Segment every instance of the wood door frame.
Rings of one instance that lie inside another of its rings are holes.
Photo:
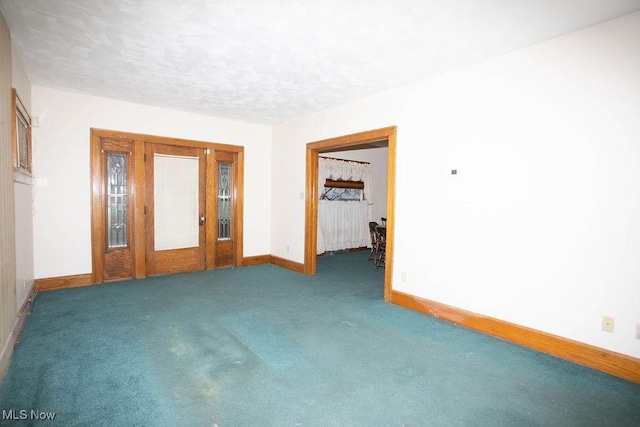
[[[318,158],[320,153],[336,151],[340,149],[350,149],[367,148],[368,144],[385,140],[388,142],[387,176],[387,209],[386,254],[384,288],[384,300],[390,301],[392,288],[395,220],[395,191],[396,169],[396,142],[397,126],[388,127],[337,137],[308,143],[306,150],[306,187],[305,210],[305,240],[304,273],[308,275],[315,275],[317,268],[317,234],[318,212]]]
[[[134,202],[133,211],[133,224],[134,278],[147,278],[145,262],[146,245],[145,195],[145,144],[150,143],[201,148],[209,150],[206,161],[207,173],[206,184],[208,188],[215,181],[212,177],[215,151],[231,152],[236,154],[237,167],[235,172],[237,196],[234,200],[235,217],[233,221],[233,228],[235,232],[235,244],[234,253],[237,266],[241,266],[243,261],[243,218],[244,196],[244,147],[235,145],[142,134],[95,128],[90,128],[90,136],[91,204],[92,273],[93,284],[104,283],[104,249],[103,245],[105,233],[104,202],[104,192],[102,187],[101,144],[102,139],[133,141],[134,148],[131,154],[134,165],[134,180],[131,191]],[[205,269],[215,268],[211,254],[215,239],[215,224],[211,221],[206,221],[206,241],[207,249]],[[215,200],[208,195],[212,192],[207,191],[206,212],[213,212]]]

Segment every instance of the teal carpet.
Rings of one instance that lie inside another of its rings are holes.
[[[28,418],[23,421],[0,420],[1,425],[124,426],[602,426],[640,426],[640,384],[636,384],[443,322],[382,301],[384,269],[375,271],[364,251],[318,258],[318,275],[309,277],[268,265],[173,275],[37,294],[29,319],[0,392],[0,411]],[[54,421],[33,421],[30,410],[55,413]]]

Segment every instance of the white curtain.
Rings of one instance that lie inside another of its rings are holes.
[[[334,251],[352,248],[367,247],[371,247],[371,240],[368,225],[368,214],[369,208],[366,202],[350,201],[341,201],[319,200],[318,219],[318,253],[322,253],[328,251]]]
[[[318,168],[318,183],[320,196],[324,191],[324,185],[327,179],[351,181],[362,181],[364,185],[363,197],[364,201],[359,202],[353,201],[341,201],[319,200],[318,209],[317,253],[362,247],[371,247],[371,241],[368,224],[373,219],[373,193],[371,185],[371,171],[370,164],[341,160],[324,158],[320,157]]]

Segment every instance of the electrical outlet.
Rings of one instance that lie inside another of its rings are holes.
[[[403,282],[403,283],[407,281],[407,274],[406,272],[402,272],[401,275],[401,282]]]
[[[640,324],[637,324],[636,327],[636,331],[635,338],[639,340],[640,340]]]
[[[614,318],[606,316],[603,316],[602,321],[602,331],[613,333],[614,329]]]

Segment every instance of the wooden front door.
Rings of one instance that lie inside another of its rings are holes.
[[[147,276],[243,265],[243,190],[244,148],[238,146],[98,129],[91,129],[92,244],[93,283],[130,278],[143,278]]]
[[[201,148],[151,143],[145,143],[145,176],[146,188],[145,195],[146,251],[146,275],[156,275],[201,270],[206,266],[206,157],[205,150]]]

